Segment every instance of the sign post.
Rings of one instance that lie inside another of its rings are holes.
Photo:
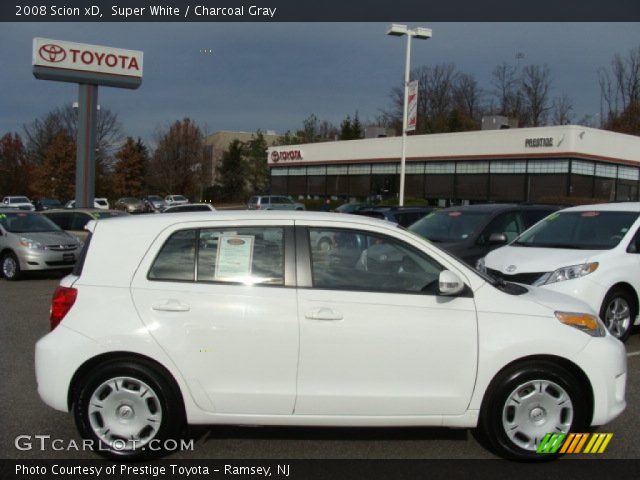
[[[78,104],[78,114],[75,207],[93,207],[95,187],[95,161],[98,106],[97,102],[99,85],[121,88],[136,89],[140,86],[142,80],[143,52],[102,46],[39,38],[34,37],[32,55],[33,75],[38,79],[79,83]]]

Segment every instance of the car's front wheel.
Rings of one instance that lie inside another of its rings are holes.
[[[622,288],[615,288],[606,294],[601,307],[600,313],[600,317],[604,322],[606,327],[613,336],[624,342],[629,336],[637,313],[634,300],[629,292]]]
[[[540,360],[525,362],[507,368],[494,379],[483,402],[479,424],[481,436],[495,453],[505,458],[517,460],[540,461],[552,459],[558,456],[557,452],[538,453],[538,449],[547,434],[566,434],[572,431],[583,431],[588,427],[589,419],[588,402],[579,382],[571,372],[553,362]]]
[[[74,393],[73,411],[77,427],[82,437],[91,440],[94,451],[109,458],[123,459],[144,458],[159,456],[166,453],[166,445],[173,444],[181,432],[184,425],[181,405],[178,401],[175,390],[166,378],[156,372],[148,365],[132,361],[113,361],[100,366],[85,378]]]
[[[0,259],[0,269],[4,278],[11,281],[20,279],[22,274],[19,262],[16,256],[11,252],[6,252]]]

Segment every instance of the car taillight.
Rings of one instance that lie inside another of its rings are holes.
[[[55,329],[70,310],[74,304],[77,297],[77,291],[75,288],[61,287],[57,287],[53,295],[50,312],[50,326],[51,330]]]

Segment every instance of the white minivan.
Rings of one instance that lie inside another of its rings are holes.
[[[509,281],[539,286],[576,297],[587,303],[600,317],[613,335],[623,341],[630,335],[633,324],[637,321],[640,289],[640,203],[625,202],[582,206],[568,208],[552,214],[528,230],[507,246],[492,251],[478,264],[478,268],[486,270],[490,275]]]
[[[120,217],[88,225],[92,232],[74,273],[64,278],[54,295],[51,308],[51,331],[36,344],[36,373],[40,398],[54,409],[72,412],[80,433],[99,453],[116,458],[134,458],[152,454],[181,433],[187,424],[223,424],[325,426],[437,426],[479,429],[492,450],[507,458],[537,460],[550,458],[536,452],[547,433],[584,432],[591,425],[604,425],[625,410],[626,356],[623,344],[609,334],[590,307],[577,299],[544,289],[493,281],[420,237],[389,222],[358,216],[303,212],[232,212]],[[330,231],[335,239],[329,250],[309,240]]]

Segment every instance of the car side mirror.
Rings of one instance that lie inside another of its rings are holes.
[[[496,245],[505,244],[507,243],[507,236],[503,233],[492,233],[489,238],[488,244],[492,245]]]
[[[457,274],[448,270],[443,270],[439,275],[439,293],[442,295],[451,296],[459,294],[464,288],[464,283]]]

